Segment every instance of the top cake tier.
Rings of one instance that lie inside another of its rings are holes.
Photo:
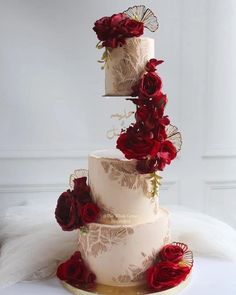
[[[107,62],[105,69],[105,96],[130,96],[132,93],[132,87],[140,78],[145,68],[147,61],[154,57],[154,39],[145,37],[135,37],[126,39],[126,43],[124,46],[115,48],[110,51],[110,56]]]
[[[119,151],[107,150],[95,152],[89,156],[89,183],[91,190],[92,196],[94,200],[102,210],[99,223],[110,224],[136,224],[155,221],[157,219],[159,206],[157,196],[153,197],[150,195],[151,187],[151,181],[150,174],[138,174],[135,167],[135,160],[126,160]]]

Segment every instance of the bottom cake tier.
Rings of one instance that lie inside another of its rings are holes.
[[[88,232],[79,231],[79,250],[91,271],[96,275],[96,282],[100,284],[123,287],[139,285],[144,283],[144,272],[153,262],[157,254],[163,245],[170,243],[169,218],[169,213],[167,210],[160,208],[157,215],[157,219],[153,222],[131,225],[111,225],[95,223],[88,224]]]

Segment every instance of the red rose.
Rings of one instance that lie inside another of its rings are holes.
[[[82,287],[84,286],[88,287],[92,287],[96,279],[96,276],[87,269],[79,251],[77,251],[72,255],[70,259],[63,263],[59,265],[58,269],[57,270],[57,277],[61,280],[65,281],[70,284],[74,286]]]
[[[96,33],[98,38],[100,41],[104,41],[108,39],[109,39],[110,35],[111,19],[110,17],[103,17],[95,22],[93,29]]]
[[[79,204],[78,202],[70,191],[69,191],[62,193],[57,202],[57,204],[55,212],[55,216],[58,223],[64,231],[71,231],[78,228],[81,224],[78,215],[77,211],[78,213]]]
[[[160,143],[153,138],[153,133],[148,130],[147,130],[141,125],[137,124],[133,126],[130,126],[126,131],[126,132],[120,134],[117,141],[117,145],[116,147],[122,151],[127,159],[134,159],[141,160],[146,158],[147,157],[152,157],[156,155],[160,148]]]
[[[133,19],[127,18],[121,23],[122,30],[122,34],[123,33],[125,37],[138,37],[142,35],[144,30],[144,26],[143,22],[140,22]]]
[[[122,13],[117,13],[119,14],[113,14],[110,19],[110,37],[101,44],[106,47],[115,48],[119,46],[121,46],[125,44],[125,37],[123,33],[122,32],[122,25],[121,25],[124,20],[128,18],[128,16]]]
[[[89,203],[87,203],[82,206],[81,206],[80,210],[80,214],[83,222],[85,223],[89,223],[94,222],[96,221],[100,212],[100,211],[99,207],[95,204],[91,202]]]
[[[156,291],[162,291],[176,286],[186,279],[186,278],[190,271],[190,268],[186,266],[182,266],[182,267],[177,264],[176,264],[172,262],[166,261],[164,262],[160,262],[155,265],[151,267],[146,271],[146,275],[147,283],[149,287]]]
[[[149,73],[144,74],[140,81],[139,80],[138,84],[133,87],[133,92],[132,96],[139,96],[140,99],[144,99],[153,98],[159,95],[162,87],[162,83],[161,79],[156,73],[152,72],[147,72]]]
[[[147,70],[145,71],[152,72],[156,71],[156,69],[157,65],[158,65],[164,62],[163,60],[157,60],[153,58],[154,59],[150,59],[147,63],[145,69]]]
[[[85,268],[84,263],[79,263],[76,261],[72,259],[69,260],[65,262],[60,265],[59,266],[57,270],[57,276],[60,280],[74,282],[82,282],[84,270]]]
[[[166,164],[170,164],[172,160],[176,157],[177,153],[177,151],[172,142],[166,140],[162,142],[161,145],[159,152],[157,156],[158,160],[158,170],[163,170]]]
[[[144,159],[139,159],[139,161],[137,161],[136,168],[139,173],[144,174],[156,172],[157,170],[162,171],[165,167],[166,164],[170,164],[172,160],[176,157],[177,153],[176,149],[173,144],[170,141],[166,140],[162,142],[159,142],[159,149],[156,154],[152,157]],[[160,131],[159,138],[163,138],[166,136],[165,133],[164,128],[161,128]],[[155,137],[155,132],[154,135]]]
[[[123,33],[122,34],[122,29],[121,22],[128,18],[126,14],[121,13],[117,13],[119,14],[114,14],[110,17],[104,17],[95,22],[94,28],[93,29],[96,33],[99,40],[102,41],[102,46],[111,48],[115,48],[119,46],[122,46],[125,42],[125,37]]]
[[[180,246],[172,244],[168,244],[163,247],[159,253],[159,256],[162,261],[169,261],[177,263],[182,260],[184,254],[184,250]]]
[[[82,281],[83,276],[86,268],[83,261],[81,254],[79,251],[76,251],[70,258],[70,259],[63,263],[59,265],[58,269],[57,270],[57,276],[60,280],[69,281]]]
[[[114,14],[110,17],[104,17],[96,21],[94,25],[93,29],[96,33],[99,40],[102,41],[102,46],[110,48],[115,48],[121,46],[125,44],[125,39],[129,37],[139,36],[143,34],[144,27],[143,23],[129,18],[126,14],[122,13],[117,13],[119,14]]]

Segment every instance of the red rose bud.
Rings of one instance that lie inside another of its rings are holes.
[[[81,218],[84,223],[91,223],[96,221],[100,212],[100,211],[99,207],[95,204],[91,202],[89,203],[87,203],[82,206],[81,205],[80,212]]]
[[[79,219],[77,214],[79,206],[78,202],[70,191],[69,191],[62,193],[57,202],[57,204],[55,212],[55,216],[58,223],[64,231],[71,231],[75,229],[79,228],[80,224]]]
[[[84,204],[90,202],[92,202],[92,200],[90,192],[90,187],[86,184],[87,178],[85,177],[80,177],[82,178],[78,178],[74,179],[74,188],[72,192],[75,197],[79,202],[80,204]]]
[[[165,116],[159,119],[158,120],[159,124],[163,126],[166,126],[170,124],[170,120],[169,120],[168,116]]]
[[[157,65],[158,65],[164,62],[163,60],[150,59],[146,65],[146,71],[151,72],[157,71],[156,70]]]
[[[172,262],[166,261],[162,261],[153,266],[148,269],[147,268],[146,275],[147,285],[151,288],[156,291],[163,291],[176,286],[186,279],[187,276],[190,272],[190,268],[186,266],[180,266],[177,264]]]
[[[77,191],[86,192],[90,192],[90,189],[86,182],[87,182],[87,177],[79,177],[81,178],[77,178],[73,180],[74,184],[74,189],[72,190]]]
[[[183,259],[184,251],[180,246],[176,245],[168,244],[163,247],[159,253],[159,256],[162,261],[168,261],[177,263]]]

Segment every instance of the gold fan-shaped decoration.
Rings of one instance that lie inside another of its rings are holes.
[[[193,254],[191,250],[189,250],[187,245],[183,243],[177,242],[173,242],[172,245],[178,246],[183,249],[183,261],[181,262],[182,264],[187,266],[191,269],[193,265]]]
[[[74,179],[84,177],[88,177],[88,170],[84,169],[77,169],[79,170],[75,170],[73,174],[70,175],[69,181],[69,185],[71,189],[72,191],[74,187]]]
[[[157,30],[159,26],[159,24],[157,18],[151,10],[143,5],[138,5],[140,6],[134,6],[127,9],[124,13],[125,14],[130,18],[144,23],[144,27],[145,27],[151,31],[153,32]]]
[[[180,151],[182,144],[182,137],[180,132],[179,132],[177,127],[170,124],[166,127],[167,139],[172,142],[172,143],[175,147],[178,153]]]

